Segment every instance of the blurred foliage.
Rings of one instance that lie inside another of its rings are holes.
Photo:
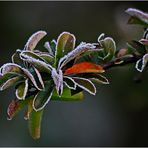
[[[74,146],[147,146],[147,123],[148,105],[147,96],[148,96],[146,88],[147,84],[147,72],[141,73],[137,72],[135,79],[137,83],[143,79],[145,80],[140,83],[136,84],[131,81],[135,73],[133,65],[130,66],[108,70],[107,76],[111,82],[110,86],[98,87],[97,99],[90,99],[91,97],[86,94],[86,100],[82,102],[68,103],[64,103],[52,102],[45,112],[43,120],[43,133],[42,138],[38,141],[32,141],[25,130],[21,129],[25,127],[25,123],[21,120],[21,113],[14,121],[8,122],[3,115],[7,106],[8,98],[12,97],[12,92],[10,91],[1,93],[3,100],[1,103],[2,113],[2,120],[0,123],[0,127],[2,131],[0,145],[5,146]],[[48,40],[50,40],[55,37],[64,30],[72,32],[78,37],[77,41],[78,43],[82,40],[90,42],[94,41],[99,34],[103,32],[112,37],[116,40],[118,49],[124,45],[127,40],[136,40],[143,34],[142,30],[135,26],[126,26],[125,20],[127,20],[127,15],[122,13],[128,8],[133,7],[138,8],[146,12],[147,10],[147,2],[42,2],[0,2],[1,21],[0,28],[2,34],[0,48],[2,54],[1,65],[8,61],[8,60],[12,54],[17,48],[22,46],[30,34],[29,32],[34,32],[41,29],[49,31]],[[20,127],[16,124],[20,122]],[[42,45],[44,41],[40,43]],[[41,48],[39,45],[37,48]]]

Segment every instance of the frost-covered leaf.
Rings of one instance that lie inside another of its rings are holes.
[[[34,72],[34,77],[36,82],[38,86],[42,89],[44,88],[44,83],[41,75],[39,71],[37,70],[39,69],[33,68],[35,73]]]
[[[103,68],[99,65],[93,63],[87,62],[81,62],[83,63],[79,63],[74,65],[70,68],[66,69],[66,72],[65,70],[64,75],[69,75],[81,73],[103,73],[104,72]]]
[[[135,66],[138,71],[141,72],[143,71],[147,64],[148,60],[148,54],[145,54],[142,59],[140,59],[136,62],[136,66]]]
[[[42,61],[44,61],[44,59],[40,56],[41,54],[41,52],[37,51],[39,52],[35,51],[37,52],[27,51],[22,51],[21,53],[21,57],[22,55],[27,56],[34,59]]]
[[[90,93],[91,94],[95,95],[96,93],[96,87],[95,86],[89,79],[77,77],[72,77],[77,85],[84,90]]]
[[[31,64],[41,72],[44,72],[51,73],[51,65],[47,64],[44,62],[38,59],[32,58],[32,57],[27,55],[23,53],[20,54],[20,55],[23,60]]]
[[[1,73],[0,78],[0,85],[2,85],[4,83],[8,80],[18,76],[17,73],[14,73],[11,72],[7,73],[3,75]]]
[[[51,74],[53,80],[58,94],[60,97],[63,91],[63,74],[61,70],[60,69],[57,73],[57,70],[54,68],[53,67]]]
[[[29,70],[22,68],[23,74],[24,72],[24,77],[25,77],[29,78],[35,87],[39,90],[43,89],[39,87],[41,86],[38,86],[37,82],[36,82],[34,77]]]
[[[35,111],[37,111],[42,110],[45,106],[50,100],[52,95],[54,84],[53,86],[53,82],[49,81],[47,81],[46,80],[44,89],[38,92],[33,101],[33,107]]]
[[[128,24],[138,24],[146,26],[148,26],[148,13],[145,13],[137,9],[130,8],[126,10],[126,14],[127,13],[131,16],[128,21]]]
[[[10,72],[5,74],[0,77],[0,90],[2,90],[6,89],[11,86],[16,84],[18,81],[23,79],[23,77],[21,76],[19,76],[15,73]]]
[[[144,45],[148,46],[148,39],[141,39],[140,42]]]
[[[38,53],[38,57],[39,55],[45,62],[49,64],[53,64],[54,60],[54,57],[46,53]]]
[[[92,51],[98,51],[101,49],[95,49],[95,46],[93,44],[87,43],[82,43],[79,45],[73,50],[59,60],[58,69],[63,69],[61,68],[69,62],[77,57],[79,57],[82,53],[86,53],[86,52],[90,51],[94,52]]]
[[[89,79],[93,82],[95,82],[99,84],[109,84],[109,83],[108,79],[104,76],[99,74],[94,74],[90,75],[90,78]]]
[[[75,37],[74,35],[69,33],[70,32],[64,32],[60,34],[57,40],[56,50],[55,57],[55,66],[58,66],[59,59],[61,58],[70,51],[74,49],[75,45]]]
[[[40,134],[41,130],[40,131],[41,127],[41,123],[43,114],[43,109],[39,111],[36,112],[36,111],[32,109],[29,114],[28,124],[29,128],[30,135],[33,137],[31,138],[38,139],[40,138]]]
[[[5,73],[11,73],[9,72],[18,74],[18,76],[20,76],[21,78],[21,76],[29,78],[36,88],[40,90],[40,89],[37,84],[33,76],[30,72],[30,71],[24,68],[23,68],[16,64],[12,63],[6,63],[8,64],[4,64],[1,68],[0,70],[3,75],[7,74]]]
[[[66,86],[70,89],[74,89],[75,91],[76,87],[76,84],[74,80],[70,77],[66,76],[63,76],[63,80]]]
[[[19,50],[15,50],[17,51],[12,55],[12,62],[21,66],[22,67],[24,67],[24,63],[22,59],[20,57],[21,50],[17,49]]]
[[[56,90],[53,91],[53,94],[51,100],[56,101],[78,101],[83,99],[84,97],[83,92],[80,92],[73,95],[71,94],[71,90],[70,89],[66,87],[66,88],[63,89],[63,92],[61,96],[58,95]]]
[[[39,31],[35,33],[30,37],[25,46],[24,49],[27,50],[33,51],[38,43],[47,33],[44,31]]]
[[[136,51],[141,54],[142,54],[142,55],[146,53],[146,51],[145,46],[141,43],[137,41],[133,40],[127,44],[131,46],[131,47],[135,49],[135,51]]]
[[[4,84],[0,86],[0,90],[3,90],[15,85],[15,84],[22,78],[18,76],[13,78],[12,78],[8,80],[4,83],[2,83]]]
[[[50,43],[50,46],[52,50],[54,56],[55,56],[57,43],[56,40],[53,39]]]
[[[19,85],[16,90],[16,96],[18,100],[25,100],[26,94],[27,96],[28,86],[28,79],[27,79]]]
[[[0,69],[0,73],[4,75],[5,74],[9,72],[14,72],[15,73],[22,74],[23,72],[20,66],[16,64],[12,63],[6,63],[8,64],[4,64]]]
[[[103,58],[102,56],[103,60],[108,61],[112,60],[113,56],[114,57],[116,50],[116,44],[114,40],[110,37],[107,37],[99,42],[101,43],[103,50],[102,49],[103,54]]]
[[[44,46],[48,51],[51,56],[54,56],[52,49],[49,42],[45,42]]]
[[[103,33],[101,33],[98,38],[97,41],[100,42],[105,36],[105,34]]]

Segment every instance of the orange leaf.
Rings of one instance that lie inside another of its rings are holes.
[[[72,66],[72,67],[67,69],[64,74],[65,75],[75,74],[82,73],[103,73],[104,71],[104,69],[99,65],[93,64],[95,63],[85,62],[81,62],[83,63],[76,64]]]

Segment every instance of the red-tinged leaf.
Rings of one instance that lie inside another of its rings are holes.
[[[31,99],[32,101],[32,96],[28,98],[27,98],[24,100],[20,100],[16,99],[12,100],[7,109],[8,120],[10,120],[21,110],[26,106],[27,106],[30,101]]]
[[[19,100],[15,99],[16,100],[12,100],[12,101],[9,105],[7,111],[8,116],[8,120],[11,120],[14,116],[20,109]]]
[[[103,73],[104,72],[103,68],[99,65],[93,64],[95,63],[85,62],[81,62],[83,63],[76,64],[72,66],[72,67],[67,69],[64,74],[64,75],[68,75],[82,73]]]

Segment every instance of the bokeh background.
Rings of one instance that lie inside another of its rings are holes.
[[[23,118],[24,112],[20,112],[12,121],[8,121],[6,111],[9,103],[14,97],[14,88],[0,92],[0,146],[148,146],[148,82],[147,71],[142,75],[140,84],[134,81],[140,74],[134,69],[134,65],[130,65],[128,66],[115,68],[108,70],[106,76],[110,81],[110,85],[102,86],[97,86],[97,96],[92,96],[85,92],[85,100],[78,102],[50,102],[47,106],[43,117],[41,137],[39,140],[33,140],[29,135],[27,122]],[[143,28],[133,25],[127,25],[128,15],[124,12],[127,8],[132,7],[148,12],[148,2],[143,1],[139,2],[130,1],[128,2],[60,2],[52,2],[0,2],[0,66],[5,63],[11,61],[11,56],[16,49],[22,49],[28,38],[31,34],[39,30],[44,30],[49,33],[39,45],[38,48],[42,47],[44,41],[56,39],[61,32],[68,31],[74,34],[77,38],[77,44],[82,41],[91,42],[97,41],[97,37],[102,33],[113,37],[117,44],[118,50],[122,47],[126,47],[126,42],[133,39],[140,39],[143,32]]]

